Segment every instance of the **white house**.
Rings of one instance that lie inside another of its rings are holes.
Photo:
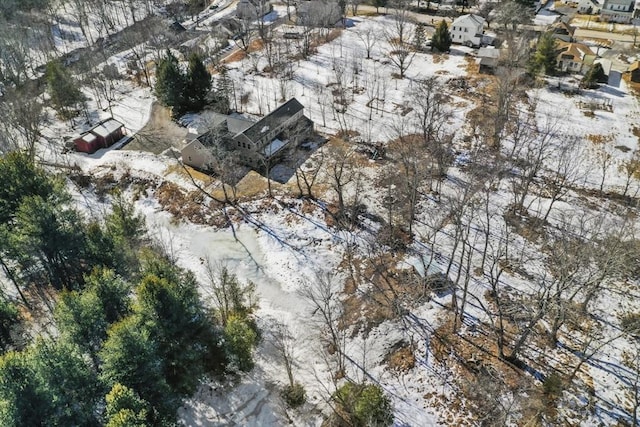
[[[465,14],[453,21],[450,32],[452,41],[453,43],[462,44],[473,46],[479,46],[482,41],[483,28],[485,23],[485,19],[478,15],[469,14]]]
[[[577,9],[578,13],[583,14],[599,14],[601,9],[600,4],[595,0],[581,0],[578,2]]]
[[[623,23],[630,23],[633,17],[635,0],[605,0],[604,4],[600,12],[600,16],[603,21]]]

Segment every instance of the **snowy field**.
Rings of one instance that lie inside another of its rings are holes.
[[[312,305],[299,294],[304,285],[315,280],[317,273],[338,270],[340,278],[347,273],[340,265],[351,242],[364,242],[371,237],[364,231],[346,234],[328,226],[321,209],[304,210],[301,201],[285,194],[266,208],[262,200],[248,200],[242,206],[253,220],[234,222],[234,229],[222,229],[180,221],[163,210],[151,189],[135,202],[155,237],[166,244],[181,265],[195,272],[202,283],[202,295],[208,296],[205,260],[226,264],[243,281],[255,281],[260,296],[258,322],[265,337],[256,352],[256,369],[240,378],[239,384],[205,384],[179,411],[184,425],[219,426],[322,425],[322,413],[329,411],[324,399],[333,386],[327,366],[321,359],[322,351]],[[452,79],[466,77],[474,62],[469,48],[453,46],[450,55],[415,54],[404,79],[397,78],[398,68],[389,59],[390,45],[382,35],[392,31],[393,21],[388,16],[372,19],[358,18],[338,37],[318,47],[316,53],[293,64],[293,76],[288,80],[275,78],[263,71],[268,61],[262,52],[229,64],[237,109],[253,117],[263,115],[294,95],[305,107],[305,114],[315,122],[317,130],[327,134],[357,131],[356,141],[383,144],[396,137],[397,127],[405,118],[413,126],[410,100],[417,80],[436,75],[447,86]],[[346,346],[348,378],[379,382],[393,403],[397,426],[475,425],[463,403],[455,406],[441,403],[459,399],[450,368],[435,362],[428,344],[432,332],[439,326],[450,298],[444,295],[412,309],[405,321],[386,321],[372,329],[365,340],[360,333],[349,338]],[[626,181],[622,167],[640,147],[633,131],[640,116],[638,98],[630,94],[623,81],[619,87],[606,86],[571,96],[555,90],[555,80],[549,86],[527,92],[540,126],[550,124],[559,141],[577,141],[574,152],[579,189],[596,189],[604,181],[603,191],[621,191]],[[172,157],[109,149],[90,155],[70,152],[63,154],[59,143],[70,135],[67,124],[53,120],[44,134],[51,142],[40,155],[59,164],[76,165],[94,178],[110,173],[119,176],[128,173],[158,181],[169,181],[188,191],[196,189],[190,181],[175,171],[179,163]],[[616,375],[623,352],[631,347],[626,340],[601,347],[594,362],[583,368],[584,376],[592,379],[596,400],[594,414],[575,418],[580,425],[611,424],[620,416],[625,387]],[[268,337],[277,321],[287,325],[299,343],[295,376],[307,389],[308,401],[299,411],[286,410],[278,391],[288,381]],[[126,83],[121,83],[112,113],[132,134],[144,126],[150,115],[151,92]],[[620,220],[612,205],[574,191],[557,201],[547,221],[554,226],[570,222],[599,206],[612,224]],[[454,111],[445,128],[453,134],[457,155],[461,161],[474,153],[464,142],[469,132],[465,124],[467,115],[476,105],[466,92],[446,87]],[[416,229],[417,240],[412,247],[414,254],[397,262],[419,268],[427,257],[430,216],[437,216],[437,202],[425,196]],[[409,335],[415,342],[416,366],[404,374],[389,370],[383,360],[390,347]],[[597,303],[596,313],[612,325],[623,310],[638,309],[638,299],[627,300],[607,291]],[[360,168],[368,180],[362,188],[363,200],[375,214],[385,214],[375,182],[381,166],[371,160]],[[453,225],[448,224],[436,238],[436,252],[431,271],[445,271],[452,248]],[[440,197],[455,198],[460,189],[471,184],[463,166],[450,168]],[[489,196],[493,211],[502,212],[514,196],[505,182]],[[334,112],[332,87],[345,86],[349,101],[343,112]],[[576,405],[560,409],[568,420],[580,413],[584,394],[566,399]],[[543,194],[526,200],[531,212],[545,212],[550,202]],[[488,285],[482,276],[473,277],[468,288],[482,301]],[[90,190],[75,197],[87,209],[104,209]],[[502,280],[510,286],[524,290],[532,284],[514,274],[506,273]],[[92,119],[107,118],[110,113],[89,102]],[[367,60],[364,39],[368,33],[378,35]],[[483,319],[482,310],[470,303],[467,319]],[[556,350],[548,363],[558,365],[567,352]],[[545,161],[551,166],[562,148],[559,142]],[[536,258],[528,268],[543,270],[542,259]],[[627,193],[638,195],[638,180],[633,180]],[[533,250],[522,238],[517,238],[520,250]],[[121,67],[126,59],[116,56],[109,60]],[[355,254],[365,260],[368,255],[362,245]],[[614,325],[602,331],[603,335],[616,334]],[[463,266],[454,263],[450,277]],[[74,132],[82,131],[87,124],[79,123]],[[502,218],[494,218],[496,231]],[[326,153],[325,145],[314,156]],[[77,47],[86,43],[78,37]],[[632,222],[629,233],[638,226]]]

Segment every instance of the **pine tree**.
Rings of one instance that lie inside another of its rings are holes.
[[[46,71],[46,79],[49,93],[53,107],[63,119],[70,119],[76,115],[76,106],[86,99],[78,87],[78,83],[72,78],[59,61],[53,61],[47,64]]]
[[[425,47],[426,39],[426,35],[425,26],[423,23],[419,23],[416,27],[414,34],[414,37],[413,44],[416,50],[421,51],[423,51]]]
[[[582,80],[581,85],[587,88],[596,88],[598,83],[607,81],[607,77],[601,64],[597,63],[589,69]]]
[[[106,427],[143,427],[147,425],[148,403],[139,397],[135,391],[119,383],[115,383],[106,397]]]
[[[194,53],[190,55],[185,88],[184,97],[187,103],[186,107],[191,110],[196,111],[201,110],[206,104],[206,98],[212,86],[211,75],[206,68],[201,58],[198,54]]]
[[[215,96],[214,103],[216,111],[222,114],[227,114],[231,107],[230,100],[232,95],[231,82],[228,76],[228,70],[223,64],[218,68],[219,72],[219,77],[216,82],[215,91]]]
[[[184,101],[183,94],[185,86],[185,77],[180,68],[177,58],[167,49],[165,58],[161,59],[157,66],[155,93],[158,98],[163,105],[173,108],[174,115],[181,115],[184,111]]]
[[[556,41],[551,33],[545,33],[540,36],[537,44],[536,49],[529,63],[529,70],[530,74],[535,75],[541,72],[548,75],[554,75],[557,67],[556,62]]]
[[[450,48],[452,42],[450,33],[447,24],[443,19],[438,25],[432,39],[432,43],[431,50],[435,50],[439,52],[449,52]]]

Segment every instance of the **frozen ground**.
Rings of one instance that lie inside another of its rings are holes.
[[[287,378],[267,337],[257,350],[255,370],[240,379],[238,384],[205,384],[179,411],[185,425],[320,425],[322,412],[328,409],[322,400],[331,384],[321,353],[312,307],[298,292],[305,282],[313,281],[317,272],[334,270],[345,253],[345,236],[328,227],[319,209],[304,213],[299,201],[286,199],[285,207],[273,202],[266,207],[257,200],[244,206],[260,229],[244,221],[233,229],[218,229],[181,222],[162,211],[151,193],[135,203],[147,219],[148,226],[185,267],[194,271],[202,283],[202,295],[208,296],[205,259],[224,263],[244,281],[255,281],[260,295],[259,322],[266,338],[277,320],[287,324],[300,344],[297,356],[296,377],[307,389],[309,401],[300,411],[285,410],[278,393]],[[454,47],[451,55],[416,54],[404,80],[392,77],[398,71],[388,59],[389,45],[382,36],[393,25],[389,18],[357,19],[352,28],[344,30],[341,37],[320,46],[317,53],[295,64],[293,80],[281,81],[261,72],[267,62],[263,55],[230,64],[237,99],[245,93],[249,101],[240,107],[247,114],[262,115],[278,106],[282,98],[297,97],[321,131],[332,134],[342,130],[357,130],[364,142],[386,141],[394,137],[393,127],[402,117],[416,79],[436,75],[444,81],[467,75],[466,48]],[[454,398],[448,370],[433,362],[428,345],[429,336],[445,312],[441,306],[449,301],[445,296],[412,310],[406,323],[386,322],[373,329],[365,342],[358,335],[347,342],[348,376],[379,381],[393,402],[398,427],[472,424],[464,407],[455,409],[436,404],[427,398],[428,394]],[[640,114],[637,98],[630,95],[624,84],[568,96],[553,89],[557,82],[552,82],[552,87],[528,92],[540,122],[555,116],[557,131],[568,137],[577,136],[581,142],[583,187],[596,188],[603,175],[596,165],[602,150],[612,156],[613,164],[605,170],[606,190],[619,190],[624,180],[618,167],[638,148],[638,139],[630,132]],[[104,149],[91,156],[75,153],[62,154],[55,142],[42,155],[62,163],[76,164],[92,175],[130,171],[135,174],[173,182],[190,191],[195,188],[185,177],[173,172],[178,164],[172,157]],[[595,382],[595,393],[600,400],[597,416],[582,421],[582,425],[613,422],[622,388],[608,366],[618,366],[625,342],[602,349],[597,363],[585,369]],[[131,132],[141,128],[148,118],[151,99],[149,90],[126,86],[121,87],[121,95],[114,107],[114,117],[123,121]],[[390,346],[409,332],[417,341],[417,366],[405,374],[391,372],[380,362]],[[463,121],[474,104],[462,93],[451,91],[454,114],[447,126],[460,144],[464,137]],[[332,113],[331,85],[343,78],[345,87],[377,87],[376,91],[349,90],[350,103],[344,114]],[[380,214],[380,190],[372,184],[379,170],[374,161],[361,167],[368,179],[362,197]],[[578,216],[588,211],[580,198],[573,194],[560,201],[549,222],[559,224],[561,214],[573,211]],[[451,224],[438,237],[435,269],[442,268],[451,249]],[[444,197],[452,196],[466,180],[464,168],[452,167],[442,192]],[[606,294],[597,309],[609,321],[616,322],[615,314],[623,308],[614,295]],[[505,183],[492,194],[491,204],[498,213],[511,201],[512,193]],[[428,235],[428,218],[438,206],[431,200],[425,200],[417,235]],[[67,125],[53,120],[45,135],[58,143],[69,132]],[[379,36],[368,61],[361,38],[368,30]],[[597,109],[593,115],[584,115],[577,102],[613,105],[612,111]],[[96,210],[105,207],[90,194],[75,194],[79,203]],[[481,296],[487,288],[481,277],[472,279],[470,290]],[[530,286],[526,281],[505,273],[505,279],[516,288]],[[592,144],[588,135],[611,135],[606,144]],[[537,197],[531,209],[543,211],[548,201],[544,197]],[[96,118],[104,118],[107,113],[91,103],[90,109]],[[369,108],[371,98],[383,98],[379,109]],[[482,316],[478,309],[469,308],[469,317]],[[405,261],[420,266],[418,257]],[[416,247],[423,255],[426,248],[417,243]],[[256,60],[258,72],[250,72]],[[631,192],[639,191],[635,180]],[[454,264],[452,275],[460,267]]]

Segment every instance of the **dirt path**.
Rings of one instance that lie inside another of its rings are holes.
[[[133,141],[123,149],[128,150],[145,151],[158,154],[172,147],[180,149],[184,139],[188,133],[187,129],[180,126],[171,120],[171,116],[169,110],[156,102],[154,102],[152,106],[150,117],[147,123],[135,136]]]

